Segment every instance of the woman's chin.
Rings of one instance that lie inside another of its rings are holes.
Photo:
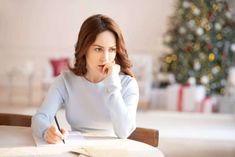
[[[99,67],[97,71],[99,74],[103,74],[103,68]]]
[[[98,74],[101,74],[102,73],[102,69],[100,67],[97,71]]]

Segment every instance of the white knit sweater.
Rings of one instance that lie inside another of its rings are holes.
[[[90,82],[83,77],[77,76],[69,71],[63,73],[57,77],[55,81],[50,88],[46,97],[42,105],[32,119],[32,129],[34,134],[40,137],[42,137],[47,128],[50,127],[54,119],[56,112],[62,107],[64,107],[67,120],[73,130],[84,131],[94,130],[95,129],[108,130],[112,129],[119,138],[127,138],[136,127],[136,113],[139,96],[139,89],[136,81],[134,78],[127,75],[118,75],[113,74],[102,81],[97,83]]]

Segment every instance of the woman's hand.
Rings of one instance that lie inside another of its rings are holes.
[[[102,70],[103,74],[106,74],[104,75],[109,76],[113,73],[119,74],[120,70],[120,65],[114,63],[116,62],[114,61],[110,63],[107,63],[103,68],[103,72]]]
[[[61,132],[59,131],[56,125],[52,125],[50,128],[49,127],[45,133],[44,138],[47,142],[51,144],[55,144],[61,142],[64,138],[65,140],[65,136],[66,136],[68,131],[66,129],[62,128],[61,127]]]

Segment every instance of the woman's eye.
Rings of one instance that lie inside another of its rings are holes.
[[[96,53],[97,52],[101,52],[103,50],[100,48],[95,48]]]
[[[111,52],[116,52],[116,48],[112,48],[108,51]]]

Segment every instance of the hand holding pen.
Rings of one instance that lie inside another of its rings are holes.
[[[55,119],[56,125],[52,125],[50,128],[49,127],[45,133],[44,138],[47,142],[51,144],[55,144],[61,142],[61,139],[65,144],[64,138],[65,140],[65,136],[67,132],[66,129],[62,128],[60,128],[57,118],[55,116]]]
[[[62,134],[62,131],[59,124],[56,116],[54,116],[54,118],[58,129]],[[65,144],[64,138],[62,138],[63,143]]]

